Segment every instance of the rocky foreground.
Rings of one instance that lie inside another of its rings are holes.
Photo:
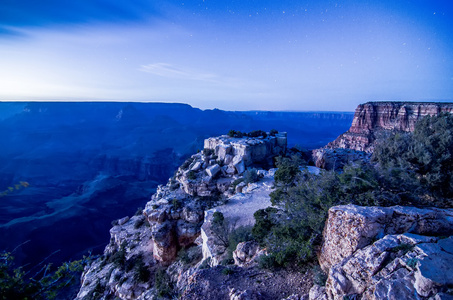
[[[159,299],[176,295],[181,299],[408,299],[453,299],[453,272],[450,268],[453,262],[453,209],[401,207],[364,207],[352,205],[335,206],[330,209],[323,235],[323,242],[318,256],[319,264],[328,277],[325,282],[314,279],[314,272],[308,269],[303,272],[283,270],[273,272],[259,268],[257,260],[267,252],[254,242],[239,243],[233,253],[234,264],[224,265],[229,258],[227,247],[213,229],[214,213],[221,212],[233,228],[253,225],[253,212],[271,205],[269,194],[273,189],[272,158],[286,152],[286,134],[277,134],[273,136],[249,138],[234,138],[223,136],[205,140],[205,149],[189,158],[177,171],[165,186],[160,186],[143,211],[132,217],[121,218],[110,231],[111,240],[103,255],[86,269],[82,277],[82,286],[76,299]],[[247,182],[247,173],[253,167],[257,168],[258,182]]]

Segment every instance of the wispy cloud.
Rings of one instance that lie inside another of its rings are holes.
[[[211,73],[191,69],[183,68],[171,64],[163,63],[155,63],[153,64],[142,65],[140,68],[140,71],[163,77],[178,79],[191,80],[213,82],[218,82],[220,78],[216,75]]]

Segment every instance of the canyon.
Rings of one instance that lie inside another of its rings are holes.
[[[320,147],[349,127],[353,113],[307,112],[232,112],[217,110],[202,110],[185,104],[108,102],[0,102],[0,133],[2,140],[0,151],[0,220],[0,248],[9,251],[15,249],[15,259],[20,264],[37,264],[50,255],[47,261],[56,264],[78,258],[90,251],[94,254],[100,254],[109,240],[109,230],[112,221],[143,207],[155,192],[159,184],[164,184],[187,158],[202,149],[205,138],[226,133],[232,129],[246,131],[261,129],[270,130],[275,126],[290,133],[288,144],[305,148]]]

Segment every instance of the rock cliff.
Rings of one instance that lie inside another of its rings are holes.
[[[227,219],[235,217],[235,226],[247,225],[253,223],[253,214],[256,210],[271,205],[269,196],[275,170],[257,170],[257,176],[262,179],[258,183],[248,184],[244,182],[244,174],[249,167],[272,166],[274,156],[284,154],[286,147],[286,133],[281,133],[271,136],[236,138],[225,136],[205,140],[203,151],[193,155],[184,162],[165,186],[160,185],[140,215],[119,220],[110,231],[111,239],[102,256],[86,269],[82,277],[82,286],[76,299],[89,299],[89,295],[96,293],[96,299],[106,299],[113,296],[123,299],[147,299],[158,294],[152,280],[159,268],[166,267],[168,276],[172,276],[172,282],[178,283],[177,289],[185,287],[198,269],[182,266],[180,260],[175,261],[179,252],[183,250],[191,259],[197,263],[203,260],[210,261],[212,266],[217,265],[225,250],[218,248],[209,228],[210,217],[214,211],[222,211]],[[242,247],[236,254],[244,263],[251,263],[251,251],[244,252],[246,247]]]
[[[415,127],[415,123],[422,118],[429,115],[433,116],[444,112],[453,113],[453,103],[432,103],[428,102],[424,103],[410,102],[370,102],[360,105],[356,108],[352,124],[349,130],[339,136],[339,137],[322,148],[313,150],[311,155],[316,166],[325,169],[340,169],[347,163],[360,160],[367,159],[373,151],[376,141],[387,136],[391,132],[399,131],[404,132],[412,132]]]
[[[446,294],[453,283],[453,274],[449,267],[453,261],[453,210],[432,208],[421,209],[412,207],[362,207],[351,205],[331,207],[323,236],[324,241],[319,256],[319,261],[323,269],[329,274],[325,288],[314,286],[316,298],[333,299],[400,299],[452,299]]]
[[[412,102],[369,102],[364,104],[360,104],[356,109],[352,124],[349,130],[341,135],[334,141],[327,145],[328,148],[341,148],[369,152],[373,152],[374,141],[382,135],[386,131],[396,131],[413,132],[416,122],[425,116],[430,115],[437,115],[443,112],[453,113],[453,103],[432,103],[428,102],[424,103]]]

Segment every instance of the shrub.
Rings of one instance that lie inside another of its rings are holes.
[[[377,162],[379,166],[385,169],[397,169],[404,173],[412,175],[405,178],[405,180],[412,180],[416,182],[419,187],[415,192],[419,194],[428,193],[430,197],[420,197],[419,204],[425,205],[446,206],[452,206],[453,190],[453,152],[453,115],[448,113],[437,116],[427,116],[416,123],[414,132],[411,134],[397,133],[384,140],[376,146],[372,159],[373,162]]]
[[[182,201],[177,199],[178,198],[173,198],[172,203],[174,211],[175,210],[177,210],[183,207]]]
[[[315,265],[312,269],[313,275],[313,282],[318,285],[323,286],[325,286],[327,279],[327,274],[323,271],[319,265]]]
[[[193,157],[189,157],[189,158],[185,160],[185,161],[181,166],[181,168],[185,170],[189,168],[189,167],[192,163],[194,160],[194,158]]]
[[[238,138],[242,138],[244,135],[245,134],[239,131],[231,130],[228,132],[228,136],[231,137]]]
[[[263,269],[274,270],[277,266],[277,262],[276,264],[275,257],[271,254],[267,254],[269,255],[263,255],[259,257],[258,264],[259,268]]]
[[[179,260],[185,264],[188,264],[190,262],[189,259],[188,253],[186,252],[185,248],[183,248],[178,252],[177,256]]]
[[[265,239],[269,234],[271,230],[276,224],[274,215],[277,211],[277,209],[271,207],[267,207],[269,208],[259,210],[254,213],[255,223],[253,227],[251,232],[253,237],[261,246],[265,246]]]
[[[0,252],[0,299],[59,299],[63,291],[76,284],[76,278],[79,278],[85,266],[90,263],[92,259],[91,255],[80,260],[70,262],[66,262],[57,268],[52,268],[50,264],[38,265],[27,272],[23,267],[15,267],[14,258],[10,252]],[[103,293],[103,289],[101,286],[96,292]]]
[[[276,183],[287,185],[293,184],[296,177],[300,172],[299,166],[301,162],[300,158],[296,156],[290,158],[282,157],[281,156],[276,158],[276,164],[279,169],[275,172],[274,179]]]
[[[207,269],[211,267],[211,257],[206,258],[208,259],[203,260],[199,267],[199,269]]]
[[[166,270],[162,268],[156,269],[154,281],[154,286],[156,289],[159,297],[171,297],[173,292],[173,287],[171,283],[170,278],[166,272]]]
[[[148,268],[143,261],[142,257],[137,257],[134,263],[134,273],[135,271],[134,277],[135,279],[140,281],[143,282],[147,282],[150,280],[150,276],[151,274]]]
[[[126,244],[127,243],[123,242],[120,247],[113,255],[109,257],[108,261],[109,263],[113,263],[115,266],[119,267],[123,266],[126,260],[126,248],[125,250]]]
[[[222,272],[223,275],[230,275],[234,273],[235,272],[234,269],[227,267],[223,269]]]
[[[250,137],[261,137],[265,138],[267,137],[267,133],[261,130],[255,130],[248,133],[249,138]]]
[[[188,172],[187,177],[189,180],[194,180],[196,179],[196,175],[195,171],[192,171],[192,170]]]
[[[259,179],[259,177],[257,173],[257,169],[253,168],[245,171],[243,179],[246,184],[251,183],[257,182]]]
[[[228,251],[232,254],[233,251],[236,250],[237,245],[242,242],[252,241],[253,239],[252,230],[252,226],[241,226],[231,231],[228,238]]]
[[[212,149],[207,148],[203,149],[203,154],[206,156],[210,156],[214,154],[216,152]]]
[[[244,181],[244,179],[245,178],[241,177],[237,179],[232,183],[232,187],[235,189],[237,185]]]
[[[278,134],[278,131],[274,129],[271,129],[269,133],[271,137],[272,136],[276,136],[274,135]]]

